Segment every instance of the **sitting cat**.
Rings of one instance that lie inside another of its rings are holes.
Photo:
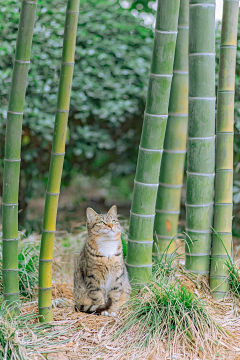
[[[75,308],[81,311],[88,312],[93,312],[100,313],[107,316],[115,316],[119,308],[130,296],[131,289],[125,264],[123,260],[121,236],[121,228],[117,218],[117,207],[113,205],[107,214],[97,214],[92,208],[87,208],[87,223],[88,235],[83,249],[78,257],[75,265],[74,278],[74,290]]]

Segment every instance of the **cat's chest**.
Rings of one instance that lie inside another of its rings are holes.
[[[113,256],[117,254],[118,250],[118,245],[119,247],[118,241],[114,241],[106,239],[102,239],[98,241],[97,240],[98,252],[103,256],[108,257],[106,258],[110,258]]]

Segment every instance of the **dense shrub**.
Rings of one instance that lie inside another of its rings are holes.
[[[140,136],[152,49],[153,31],[143,24],[147,15],[154,13],[156,2],[144,0],[134,1],[129,9],[123,9],[116,0],[82,0],[80,7],[79,24],[77,37],[76,56],[70,111],[69,126],[62,184],[67,185],[79,172],[98,177],[108,173],[113,177],[123,176],[134,173]],[[66,0],[39,0],[38,4],[26,98],[23,125],[20,195],[20,205],[22,221],[28,200],[35,194],[40,195],[45,189],[48,173],[52,136],[58,89]],[[4,138],[8,99],[19,17],[19,9],[21,2],[17,0],[2,0],[0,15],[0,194],[2,189],[2,180],[4,149]],[[240,56],[238,43],[237,56],[235,109],[235,181],[234,186],[235,220],[240,221],[240,172]],[[219,23],[216,28],[216,86],[218,79],[218,72],[220,37],[220,28]],[[127,0],[120,3],[126,7]],[[237,38],[240,39],[240,30]]]
[[[132,16],[129,10],[125,10],[117,3],[106,0],[82,0],[80,8],[74,75],[71,99],[69,126],[63,176],[63,184],[67,184],[77,172],[86,172],[99,176],[109,171],[116,176],[134,172],[141,127],[151,56],[153,35],[153,31],[141,25],[139,20]],[[23,124],[20,205],[24,209],[27,201],[47,180],[55,111],[56,107],[66,1],[62,0],[40,0],[38,4],[26,98]],[[8,98],[19,16],[20,0],[3,0],[1,4],[0,21],[0,122],[0,162],[2,174],[4,147],[4,137]]]

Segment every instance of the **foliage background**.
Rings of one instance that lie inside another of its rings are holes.
[[[115,185],[123,198],[130,200],[138,151],[152,49],[153,37],[152,29],[156,7],[156,1],[139,0],[131,3],[124,0],[119,3],[117,0],[81,0],[73,84],[72,90],[66,152],[63,175],[62,186],[67,187],[78,174],[98,178],[108,178],[108,185]],[[20,221],[22,226],[26,225],[26,214],[27,206],[31,198],[44,195],[47,180],[58,87],[66,0],[39,0],[38,4],[26,98],[23,124],[20,196]],[[19,17],[19,9],[21,4],[20,0],[2,0],[0,7],[0,182],[1,190],[4,152],[4,139],[8,100]],[[238,43],[237,56],[235,117],[235,182],[234,191],[235,213],[234,231],[237,231],[240,207],[240,153],[239,149],[240,141],[240,48]],[[220,33],[220,24],[216,24],[216,85],[219,57]]]
[[[71,99],[69,127],[62,185],[68,185],[70,180],[80,172],[94,175],[98,178],[109,171],[113,177],[129,175],[134,173],[142,120],[152,48],[153,33],[150,29],[141,25],[139,20],[117,3],[106,0],[82,0],[81,5],[77,38],[74,76]],[[22,145],[22,154],[20,192],[20,208],[24,210],[30,198],[43,192],[47,179],[58,87],[62,45],[62,39],[65,16],[66,0],[43,0],[39,2],[34,32],[27,92],[24,113]],[[2,178],[4,152],[4,138],[7,109],[19,15],[20,0],[3,0],[1,4],[0,23],[0,120],[1,124],[0,129],[0,177]],[[21,211],[21,216],[23,221],[25,211]]]

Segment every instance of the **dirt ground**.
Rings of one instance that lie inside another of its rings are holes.
[[[186,352],[185,355],[179,345],[179,351],[171,352],[167,351],[164,345],[163,339],[159,339],[159,343],[154,343],[150,344],[149,348],[140,351],[136,348],[124,354],[124,344],[119,344],[115,341],[111,342],[111,337],[116,329],[118,318],[111,318],[99,315],[93,315],[75,311],[73,305],[73,289],[71,284],[54,284],[52,294],[54,300],[63,298],[69,301],[67,305],[57,307],[53,309],[53,314],[54,320],[53,324],[60,334],[55,346],[51,346],[46,343],[45,347],[41,342],[36,350],[40,353],[33,352],[31,359],[36,360],[43,359],[43,350],[47,352],[49,360],[75,360],[79,359],[102,360],[112,359],[117,360],[178,360],[183,359],[190,360],[211,360],[215,359],[228,360],[240,360],[240,322],[239,315],[234,315],[234,309],[232,300],[228,299],[219,302],[214,302],[208,298],[211,315],[215,317],[220,325],[223,326],[230,336],[221,336],[217,338],[216,345],[213,343],[213,351],[211,355],[198,351],[195,354]],[[37,313],[37,309],[36,305],[25,303],[22,309],[22,313]],[[181,282],[193,291],[197,291],[195,285],[185,278]],[[61,329],[67,326],[70,330],[66,333],[61,335]]]
[[[63,190],[60,197],[57,222],[57,234],[59,238],[64,234],[72,234],[73,240],[63,253],[57,250],[59,244],[57,238],[55,242],[55,251],[53,265],[53,297],[55,304],[53,311],[54,320],[53,324],[54,329],[59,329],[58,345],[50,346],[48,340],[44,346],[41,342],[31,356],[33,360],[44,359],[42,353],[48,353],[48,360],[75,360],[79,359],[102,360],[177,360],[181,359],[192,360],[210,360],[214,359],[229,360],[240,360],[240,306],[229,298],[219,302],[213,302],[207,293],[202,296],[207,300],[212,313],[216,317],[223,328],[230,334],[228,340],[219,338],[210,357],[201,351],[189,354],[182,351],[168,351],[161,339],[151,343],[148,349],[142,350],[135,349],[123,354],[124,344],[119,344],[111,341],[112,334],[116,329],[119,317],[115,319],[98,315],[91,315],[74,311],[73,298],[73,271],[74,257],[79,251],[83,243],[85,234],[80,230],[85,222],[85,209],[89,206],[100,212],[105,212],[115,203],[118,207],[118,211],[122,219],[129,219],[130,201],[121,201],[117,199],[108,200],[104,189],[85,188],[81,190],[75,186]],[[28,220],[37,224],[41,224],[45,198],[30,200],[28,211]],[[25,303],[22,308],[22,313],[37,313],[37,301],[30,303]],[[236,260],[240,260],[240,238],[233,237],[234,256],[237,253]],[[184,190],[183,192],[181,213],[179,228],[183,231],[185,227],[184,215]],[[187,285],[191,291],[199,293],[194,284],[188,282]],[[67,333],[62,333],[65,328],[69,329]],[[178,251],[184,252],[183,245]]]

